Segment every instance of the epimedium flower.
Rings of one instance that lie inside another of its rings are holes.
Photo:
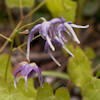
[[[66,22],[62,24],[60,24],[57,26],[57,30],[58,34],[57,35],[61,43],[63,48],[73,57],[75,56],[67,49],[65,45],[66,41],[64,41],[65,39],[63,32],[64,34],[64,32],[71,36],[75,42],[76,41],[79,45],[80,43],[80,42],[75,33],[73,29],[74,28],[88,28],[89,26],[90,25],[83,26],[72,24],[72,22],[70,21],[68,22]],[[63,36],[63,40],[62,38]]]
[[[64,35],[63,33],[65,32],[66,33],[72,37],[74,41],[75,41],[79,44],[80,42],[75,33],[73,29],[74,28],[88,28],[89,26],[90,25],[83,26],[72,24],[72,22],[71,21],[67,22],[66,23],[65,19],[62,17],[58,18],[55,18],[49,21],[44,22],[33,27],[33,28],[30,32],[27,39],[27,59],[29,59],[30,46],[30,42],[33,40],[34,36],[35,33],[39,32],[39,34],[40,34],[42,38],[46,40],[45,47],[45,51],[47,54],[48,52],[50,56],[55,63],[59,66],[61,66],[59,62],[54,58],[50,51],[50,47],[52,50],[53,51],[55,51],[55,47],[53,46],[52,42],[54,42],[63,48],[73,57],[75,56],[69,51],[65,45],[65,44],[67,41],[67,40]],[[60,24],[57,26],[55,25]]]
[[[18,69],[14,74],[14,85],[16,89],[16,83],[15,79],[18,73],[21,72],[22,76],[23,74],[25,78],[25,81],[26,91],[28,91],[27,84],[27,78],[31,78],[35,76],[37,72],[38,74],[38,79],[41,87],[43,87],[42,84],[43,78],[41,72],[42,70],[35,64],[37,63],[32,63],[28,64],[27,62],[21,62],[20,65],[21,65]]]
[[[57,35],[57,31],[55,25],[59,23],[64,23],[65,21],[66,20],[62,17],[60,18],[55,18],[49,21],[42,22],[42,23],[35,26],[33,28],[30,32],[27,39],[27,59],[29,59],[30,47],[30,42],[33,40],[35,33],[39,32],[39,33],[43,39],[47,40],[50,47],[54,52],[55,50],[55,49],[50,40],[50,39],[55,37]]]

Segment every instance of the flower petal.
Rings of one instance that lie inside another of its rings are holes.
[[[46,38],[48,34],[49,28],[51,23],[48,21],[44,22],[43,22],[40,27],[39,33],[43,39],[47,39]]]
[[[51,53],[49,49],[49,52],[48,52],[53,61],[59,66],[61,66],[61,65],[54,57]]]
[[[45,53],[49,53],[48,52],[49,45],[47,41],[45,43],[44,49]]]
[[[54,39],[50,40],[52,41],[59,45],[59,46],[63,46],[62,45],[58,37],[56,36],[55,35]]]
[[[62,40],[60,36],[59,37],[59,38],[62,44],[62,46],[73,58],[74,56],[67,48]]]
[[[22,75],[27,76],[28,76],[29,73],[33,70],[31,66],[28,64],[26,64],[21,72]]]
[[[14,86],[16,89],[16,83],[15,79],[17,75],[23,68],[23,66],[21,66],[21,68],[20,66],[14,74]]]
[[[90,25],[82,26],[73,24],[69,24],[72,26],[70,27],[77,28],[88,28],[89,26]]]
[[[37,72],[38,74],[38,79],[41,87],[43,87],[42,83],[43,81],[43,79],[40,68],[37,66],[32,66],[33,70]]]
[[[39,32],[40,24],[39,24],[35,26],[30,32],[27,39],[27,57],[25,57],[29,60],[30,47],[30,43],[33,39],[36,32],[37,34],[38,30]]]
[[[48,35],[47,36],[46,38],[49,45],[53,52],[54,50],[55,52],[55,49],[51,42],[51,41]]]
[[[27,81],[27,76],[25,76],[25,82],[26,92],[28,92]]]
[[[66,22],[64,24],[66,28],[70,31],[73,36],[75,41],[79,44],[80,42],[75,33],[71,26]]]
[[[59,18],[54,18],[51,20],[49,21],[54,24],[55,24],[67,22],[66,21],[62,16],[59,20]]]

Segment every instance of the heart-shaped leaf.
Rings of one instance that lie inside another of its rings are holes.
[[[93,78],[93,80],[86,85],[83,92],[83,100],[99,100],[100,98],[100,79]]]
[[[75,51],[75,57],[73,58],[74,57],[70,57],[70,59],[68,61],[68,69],[67,67],[69,76],[70,77],[72,82],[76,85],[82,88],[83,89],[86,84],[90,81],[92,76],[94,76],[92,74],[91,63],[86,56],[82,50],[78,47],[77,47]]]
[[[56,89],[55,96],[53,95],[53,91],[51,87],[48,83],[44,83],[43,85],[43,89],[41,86],[38,90],[37,95],[37,99],[35,100],[70,100],[70,96],[68,92],[65,88],[59,88],[57,91]]]

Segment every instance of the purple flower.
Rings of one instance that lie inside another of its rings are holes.
[[[67,23],[63,17],[59,17],[61,18],[55,18],[49,21],[44,22],[33,27],[33,28],[30,32],[27,39],[27,59],[29,59],[30,45],[30,43],[34,37],[34,34],[38,32],[39,30],[39,34],[40,34],[42,38],[46,40],[45,47],[45,52],[48,53],[49,53],[49,54],[55,63],[59,66],[60,66],[59,62],[54,58],[50,51],[50,47],[52,50],[53,51],[55,51],[55,47],[53,46],[52,42],[54,42],[63,48],[73,57],[75,56],[69,51],[65,45],[65,44],[67,41],[67,40],[64,35],[63,33],[65,32],[66,33],[72,37],[74,41],[75,41],[79,44],[80,42],[75,33],[73,29],[74,28],[88,28],[89,26],[90,25],[82,26],[76,25],[71,23],[70,21],[68,22]],[[56,25],[59,24],[58,26]]]
[[[57,30],[55,26],[56,24],[60,23],[64,23],[65,21],[66,20],[62,17],[60,18],[55,18],[49,21],[44,22],[33,27],[33,28],[30,32],[27,39],[27,59],[29,59],[30,46],[30,42],[33,40],[35,33],[39,32],[39,33],[43,39],[47,40],[50,47],[54,52],[55,50],[55,49],[50,40],[50,39],[55,37],[57,34]]]
[[[22,62],[20,63],[21,65],[18,69],[14,74],[14,85],[16,89],[16,83],[15,79],[18,73],[21,72],[21,74],[25,76],[25,81],[26,91],[28,91],[27,84],[27,78],[31,78],[35,76],[37,72],[38,74],[38,79],[41,87],[42,86],[43,88],[42,84],[43,78],[41,72],[42,71],[35,63],[31,63],[29,64],[26,62]]]

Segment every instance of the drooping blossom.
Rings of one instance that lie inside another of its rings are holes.
[[[14,85],[16,89],[16,83],[15,79],[18,73],[21,72],[22,76],[23,74],[25,78],[25,81],[26,91],[28,91],[27,84],[27,79],[30,78],[34,77],[36,74],[37,72],[38,74],[38,79],[41,87],[43,87],[42,84],[43,78],[41,72],[42,70],[35,64],[37,63],[32,63],[28,64],[27,62],[21,62],[20,65],[21,65],[18,69],[14,74]]]
[[[40,24],[38,24],[35,26],[33,28],[30,32],[27,39],[27,59],[29,59],[30,47],[30,42],[33,40],[35,33],[39,32],[39,33],[43,39],[47,40],[49,45],[53,52],[54,50],[55,52],[55,49],[50,40],[50,39],[55,37],[57,35],[57,31],[55,25],[59,23],[64,23],[65,21],[66,20],[62,17],[60,18],[55,18],[49,21],[43,22]]]
[[[80,42],[75,33],[73,29],[74,28],[88,28],[89,26],[90,25],[82,26],[76,25],[71,23],[70,21],[68,22],[67,23],[63,17],[59,17],[61,18],[55,18],[49,21],[44,22],[33,27],[33,28],[30,32],[27,39],[27,59],[29,59],[30,46],[30,42],[33,40],[34,36],[35,33],[39,32],[39,34],[40,34],[42,38],[46,40],[45,47],[45,52],[48,53],[49,53],[49,54],[54,61],[59,67],[60,65],[58,61],[57,63],[57,61],[53,56],[51,53],[49,48],[53,49],[51,50],[54,51],[55,51],[55,47],[53,46],[52,42],[54,42],[63,48],[73,57],[75,56],[69,51],[65,45],[65,44],[67,41],[67,40],[64,35],[63,33],[65,32],[66,33],[70,35],[73,39],[75,41],[79,44]],[[60,24],[57,26],[55,25]]]

